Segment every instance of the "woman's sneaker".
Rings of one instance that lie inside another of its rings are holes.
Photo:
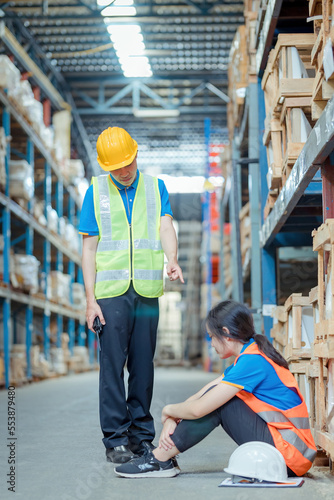
[[[164,462],[158,461],[150,451],[147,455],[134,459],[126,463],[119,466],[114,469],[115,473],[119,476],[129,478],[154,477],[165,477],[169,478],[174,477],[179,474],[179,469],[175,469],[172,459]]]

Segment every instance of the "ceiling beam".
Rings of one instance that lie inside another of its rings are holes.
[[[229,23],[231,18],[235,18],[237,23],[242,23],[244,19],[241,13],[228,12],[224,13],[223,12],[204,15],[202,14],[169,14],[159,15],[155,13],[135,16],[126,16],[104,17],[100,15],[91,15],[90,16],[82,15],[75,17],[75,24],[86,21],[93,22],[95,19],[97,23],[105,25],[104,20],[110,21],[113,24],[127,24],[135,22],[142,23],[169,24],[165,20],[174,20],[182,18],[187,21],[188,25],[196,24],[197,19],[203,20],[203,23]],[[24,18],[25,22],[47,21],[50,23],[54,23],[58,21],[74,21],[73,14],[64,15],[59,15],[45,16],[39,14],[35,15],[27,12]],[[5,12],[3,19],[7,18],[9,14]]]
[[[217,84],[222,83],[227,83],[228,79],[227,74],[220,72],[216,74],[208,74],[208,72],[201,75],[198,74],[190,76],[187,71],[186,75],[173,75],[166,76],[158,75],[148,78],[141,78],[138,80],[148,84],[164,80],[172,83],[181,81],[190,83],[188,84],[193,86],[194,82],[211,81],[215,81]],[[113,77],[103,74],[95,75],[90,74],[84,75],[76,73],[66,76],[67,82],[72,85],[78,82],[95,82],[97,86],[101,81],[105,85],[120,85],[124,83],[129,83],[135,79],[126,77],[119,75]]]
[[[217,106],[183,106],[178,109],[181,114],[190,115],[200,115],[204,116],[217,114],[222,115],[226,115],[226,106],[222,105],[221,107]],[[92,108],[77,108],[78,112],[81,116],[86,115],[133,115],[133,109],[130,107],[116,107],[109,109],[102,109],[98,111]]]

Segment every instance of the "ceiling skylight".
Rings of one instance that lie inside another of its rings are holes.
[[[109,0],[96,0],[99,6],[106,7],[100,12],[105,18],[104,20],[120,64],[125,77],[148,77],[152,76],[152,72],[148,57],[145,54],[145,44],[140,25],[136,24],[113,24],[115,22],[114,16],[136,16],[136,10],[132,0],[116,0],[112,2]]]

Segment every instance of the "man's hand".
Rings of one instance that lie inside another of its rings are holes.
[[[177,423],[174,419],[170,418],[169,418],[165,421],[159,440],[159,448],[162,448],[167,451],[175,446],[170,436],[174,433],[176,426],[177,428]]]
[[[180,267],[177,262],[168,262],[167,265],[166,269],[168,277],[169,277],[170,281],[174,281],[178,279],[180,279],[181,282],[184,283],[184,280],[181,268]]]
[[[96,316],[97,317],[98,316],[103,326],[104,324],[105,326],[105,320],[102,313],[100,306],[98,305],[96,301],[92,301],[94,302],[88,302],[87,304],[86,315],[86,319],[88,326],[88,328],[96,333],[94,330],[93,326],[93,322]]]

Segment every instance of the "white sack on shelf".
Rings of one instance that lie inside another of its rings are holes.
[[[56,210],[49,206],[47,208],[47,223],[48,229],[56,233],[58,233],[58,222],[59,220],[58,215]]]
[[[36,201],[34,204],[33,211],[33,215],[42,226],[47,226],[47,221],[45,216],[44,215],[44,202],[42,201]]]
[[[27,114],[28,117],[35,127],[40,136],[41,134],[41,130],[45,127],[43,119],[43,104],[35,99],[34,98],[33,102],[26,106],[25,107]]]
[[[11,280],[14,287],[14,282],[16,279],[17,286],[21,289],[28,292],[33,293],[37,293],[39,288],[38,272],[40,263],[34,256],[30,255],[18,254],[14,254],[12,261],[13,261],[13,276],[11,276]]]
[[[70,158],[71,152],[71,123],[72,119],[71,116],[71,112],[67,110],[63,110],[53,114],[53,126],[55,134],[55,139],[54,141],[56,150],[57,158],[60,162],[63,158],[67,159]],[[58,155],[61,152],[62,157],[60,159]]]
[[[65,238],[69,248],[73,251],[79,253],[80,249],[80,241],[78,233],[76,229],[72,224],[68,223],[67,223],[66,227]]]
[[[17,85],[9,89],[9,96],[17,102],[20,107],[24,108],[24,112],[26,107],[32,104],[35,99],[33,91],[31,86],[28,80],[21,80]]]
[[[19,161],[10,160],[9,167],[10,197],[27,199],[25,200],[30,201],[34,194],[34,175],[32,166],[25,160],[17,160]]]
[[[2,88],[11,89],[18,85],[20,81],[21,75],[19,70],[6,55],[0,55],[0,87]]]
[[[74,180],[78,178],[80,179],[84,178],[85,171],[83,162],[79,159],[72,159],[68,161],[68,170],[65,175],[69,182],[73,182]]]
[[[54,143],[54,132],[52,127],[47,127],[43,124],[44,125],[40,127],[40,135],[43,142],[47,149],[52,150]]]

